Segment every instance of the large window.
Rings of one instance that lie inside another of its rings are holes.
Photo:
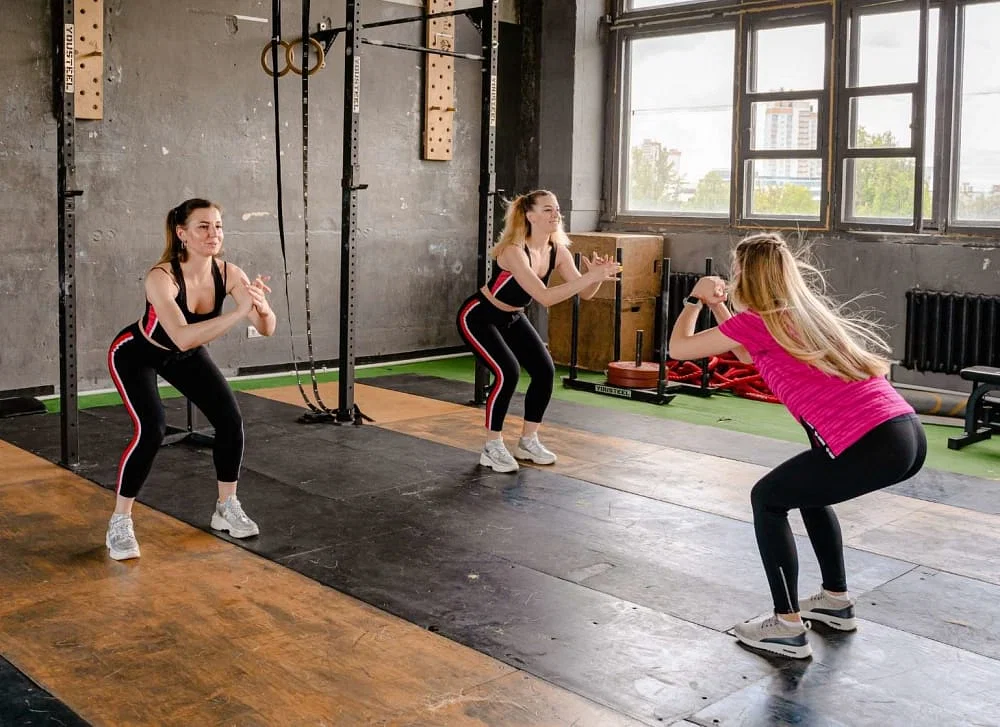
[[[807,0],[792,4],[778,0],[728,1],[720,12],[720,0],[618,0],[618,14],[611,26],[617,49],[611,124],[617,133],[609,171],[610,213],[625,218],[696,224],[727,224],[738,227],[785,226],[796,228],[995,233],[1000,227],[1000,135],[994,130],[1000,118],[1000,56],[992,47],[1000,25],[1000,0]]]
[[[736,32],[732,29],[717,30],[633,39],[628,46],[629,85],[627,125],[625,129],[625,209],[635,213],[662,213],[678,215],[729,215],[733,114],[733,64]],[[696,73],[682,72],[693,65],[700,70]]]

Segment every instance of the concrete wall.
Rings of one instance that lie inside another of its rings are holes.
[[[605,0],[547,0],[542,7],[542,42],[540,72],[539,186],[551,190],[559,197],[567,229],[574,231],[587,231],[595,229],[600,216],[603,163],[606,66],[607,44],[601,32],[599,20],[605,11]]]
[[[113,334],[142,314],[143,276],[162,251],[166,210],[189,196],[206,196],[224,206],[226,257],[251,273],[271,273],[280,332],[272,339],[247,339],[246,329],[234,330],[211,345],[212,355],[225,371],[290,361],[290,342],[276,222],[273,110],[270,79],[257,62],[270,33],[270,3],[265,0],[206,0],[185,4],[138,0],[105,0],[105,119],[77,123],[78,205],[79,369],[81,390],[109,385],[105,353]],[[371,357],[461,344],[453,325],[456,307],[475,287],[481,67],[475,62],[456,61],[457,106],[453,162],[421,162],[423,58],[403,51],[365,47],[362,68],[361,181],[371,186],[360,194],[356,354]],[[5,89],[0,126],[0,322],[0,391],[56,384],[58,380],[55,124],[51,112],[51,49],[49,3],[44,0],[5,0],[0,36],[0,80]],[[338,39],[325,68],[310,78],[310,288],[315,356],[321,360],[338,356],[339,260],[343,41]],[[281,79],[282,142],[290,292],[296,352],[305,355],[299,77],[290,74]],[[374,37],[422,44],[420,23],[370,31]],[[367,0],[363,17],[368,20],[413,15],[413,8]],[[465,18],[457,18],[458,51],[479,52],[479,34]],[[284,35],[298,37],[301,23],[293,4],[285,3]],[[342,23],[343,1],[313,11]],[[233,14],[266,18],[268,23],[226,20]]]

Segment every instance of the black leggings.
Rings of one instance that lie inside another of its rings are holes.
[[[144,337],[137,323],[122,330],[115,338],[109,350],[108,359],[109,370],[124,404],[132,419],[135,431],[119,462],[116,492],[123,497],[135,498],[146,479],[165,434],[165,418],[157,387],[157,375],[161,376],[190,400],[206,417],[215,428],[213,457],[218,481],[235,482],[239,478],[244,446],[243,421],[237,402],[228,384],[203,346],[180,353],[167,351],[152,344]]]
[[[555,373],[553,361],[539,335],[523,313],[501,311],[480,293],[476,293],[464,302],[459,311],[457,323],[460,334],[478,358],[493,373],[494,382],[486,402],[486,427],[491,431],[500,432],[511,400],[517,386],[521,365],[532,378],[525,397],[524,418],[527,422],[537,423],[541,421],[552,394]]]
[[[831,506],[908,479],[917,473],[923,464],[927,452],[924,430],[915,414],[907,414],[892,419],[876,427],[834,459],[819,445],[779,465],[756,484],[751,493],[756,538],[777,614],[799,612],[797,588],[798,562],[794,538],[788,522],[788,510],[799,508],[819,564],[825,590],[837,592],[847,591],[842,538],[839,522]]]

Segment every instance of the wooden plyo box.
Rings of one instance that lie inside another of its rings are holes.
[[[620,356],[622,360],[635,360],[635,331],[643,330],[643,360],[652,360],[655,341],[656,303],[662,286],[662,260],[665,255],[664,237],[657,235],[602,232],[569,233],[572,244],[569,251],[589,257],[594,253],[614,258],[621,249],[623,270],[621,275],[622,303],[620,338],[621,343]],[[603,284],[594,298],[588,301],[581,299],[577,365],[585,370],[602,371],[614,360],[615,306],[615,285],[609,282]],[[549,348],[554,361],[562,365],[569,365],[572,329],[572,299],[549,308]],[[555,273],[549,285],[555,285],[565,282]]]
[[[589,301],[581,301],[577,365],[582,369],[600,372],[605,370],[609,362],[617,360],[614,355],[615,300],[595,298]],[[643,330],[643,361],[651,361],[654,354],[657,297],[623,299],[621,317],[621,344],[620,359],[625,360],[634,360],[636,330]],[[572,307],[571,300],[549,308],[549,349],[555,364],[570,365],[572,322]]]
[[[589,258],[593,253],[614,258],[621,248],[623,269],[621,279],[623,299],[655,297],[660,296],[662,260],[665,255],[664,237],[657,235],[598,232],[583,233],[568,233],[572,244],[569,249],[572,254],[578,253]],[[606,282],[601,287],[594,299],[615,299],[615,285]],[[558,274],[554,274],[549,285],[555,285],[564,282]]]

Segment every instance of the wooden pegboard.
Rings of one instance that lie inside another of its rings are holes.
[[[103,119],[103,82],[104,66],[103,62],[104,14],[103,0],[74,0],[74,17],[76,54],[75,67],[75,117],[82,119]]]
[[[427,54],[425,65],[423,158],[427,160],[452,160],[453,140],[453,123],[455,108],[454,75],[454,61],[452,57]],[[427,47],[450,51],[455,51],[455,16],[427,20]],[[430,14],[454,10],[454,0],[426,0],[426,12]]]

